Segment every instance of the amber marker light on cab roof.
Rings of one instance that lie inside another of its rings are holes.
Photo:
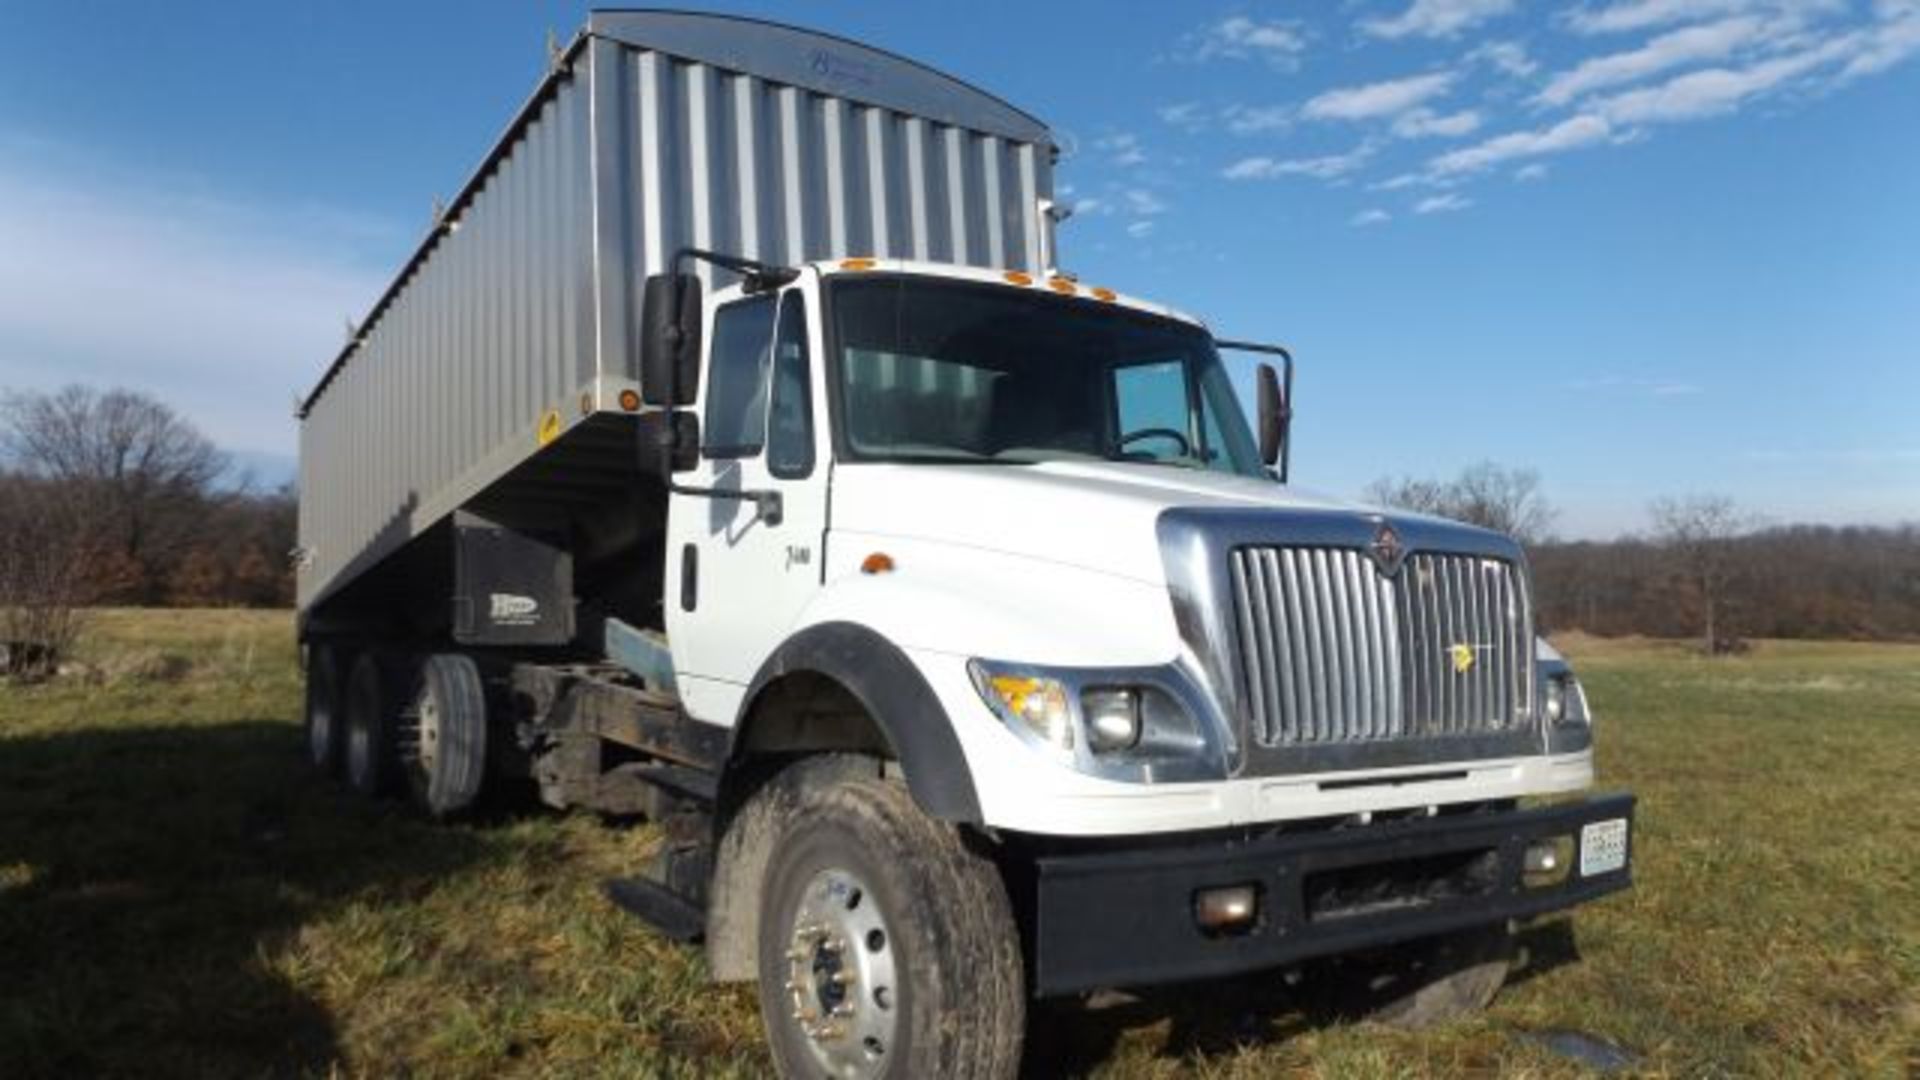
[[[840,269],[848,271],[863,271],[873,269],[877,262],[873,258],[844,258],[839,264]]]
[[[1033,280],[1031,276],[1025,273],[1017,271],[1008,271],[1003,273],[1003,279],[1008,283],[1020,286],[1029,286],[1033,284]]]
[[[890,555],[882,552],[874,552],[866,556],[860,567],[862,573],[872,575],[892,572],[895,568],[894,561]]]
[[[1090,291],[1093,296],[1098,299],[1105,302],[1113,302],[1117,299],[1117,295],[1113,290],[1103,287],[1093,287]]]
[[[1066,295],[1076,295],[1078,291],[1077,287],[1072,281],[1062,277],[1049,278],[1046,285],[1054,291]]]
[[[619,391],[618,399],[621,409],[631,412],[637,411],[640,406],[640,398],[638,392],[630,388]]]

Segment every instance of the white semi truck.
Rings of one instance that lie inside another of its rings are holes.
[[[1052,138],[1034,118],[960,81],[867,46],[774,24],[683,13],[598,11],[566,50],[307,399],[302,415],[300,631],[308,673],[307,728],[313,762],[371,796],[403,789],[436,816],[529,781],[547,803],[660,822],[661,853],[608,894],[668,934],[703,944],[715,980],[757,980],[773,1059],[791,1076],[1007,1076],[1018,1066],[1027,1006],[1036,999],[1262,970],[1303,972],[1302,993],[1415,1024],[1485,1005],[1505,976],[1511,925],[1627,887],[1631,796],[1569,796],[1592,785],[1591,714],[1567,664],[1536,638],[1522,549],[1495,532],[1313,496],[1287,482],[1291,360],[1281,348],[1226,344],[1190,316],[1074,279],[1053,252]],[[1236,401],[1221,352],[1263,352],[1255,423]]]

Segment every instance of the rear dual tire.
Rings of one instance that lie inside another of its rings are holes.
[[[333,645],[317,644],[308,647],[305,695],[304,725],[309,763],[324,776],[338,776],[342,765],[346,736],[343,694],[344,688],[344,653]]]
[[[348,788],[370,798],[394,791],[398,774],[397,739],[399,709],[394,676],[390,663],[367,653],[355,662],[347,682],[344,775]]]
[[[467,809],[479,800],[486,772],[488,736],[484,685],[477,663],[470,657],[459,654],[439,654],[429,657],[420,669],[410,706],[401,719],[400,757],[408,788],[416,804],[435,817],[448,817]]]

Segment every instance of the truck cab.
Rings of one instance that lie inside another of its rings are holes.
[[[1275,436],[1257,437],[1208,328],[1175,311],[1060,277],[853,257],[763,272],[704,297],[695,277],[679,282],[700,312],[648,378],[678,388],[659,419],[670,482],[665,579],[679,589],[664,618],[681,700],[691,721],[727,727],[736,756],[856,753],[881,760],[922,815],[988,838],[1029,948],[1030,989],[1046,995],[1271,967],[1365,944],[1472,941],[1459,968],[1486,986],[1506,921],[1566,906],[1624,887],[1630,799],[1616,796],[1519,811],[1517,801],[1576,792],[1592,784],[1591,718],[1571,671],[1534,633],[1524,552],[1508,537],[1458,523],[1345,503],[1277,482]],[[716,975],[752,976],[730,934],[763,936],[783,906],[748,911],[723,868],[709,923]],[[649,325],[686,317],[686,295],[649,306]],[[1269,401],[1258,426],[1284,425]]]

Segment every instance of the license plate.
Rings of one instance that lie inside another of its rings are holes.
[[[1627,861],[1628,823],[1626,819],[1611,819],[1587,824],[1581,829],[1580,856],[1580,873],[1582,877],[1590,877],[1619,870],[1625,867]]]

